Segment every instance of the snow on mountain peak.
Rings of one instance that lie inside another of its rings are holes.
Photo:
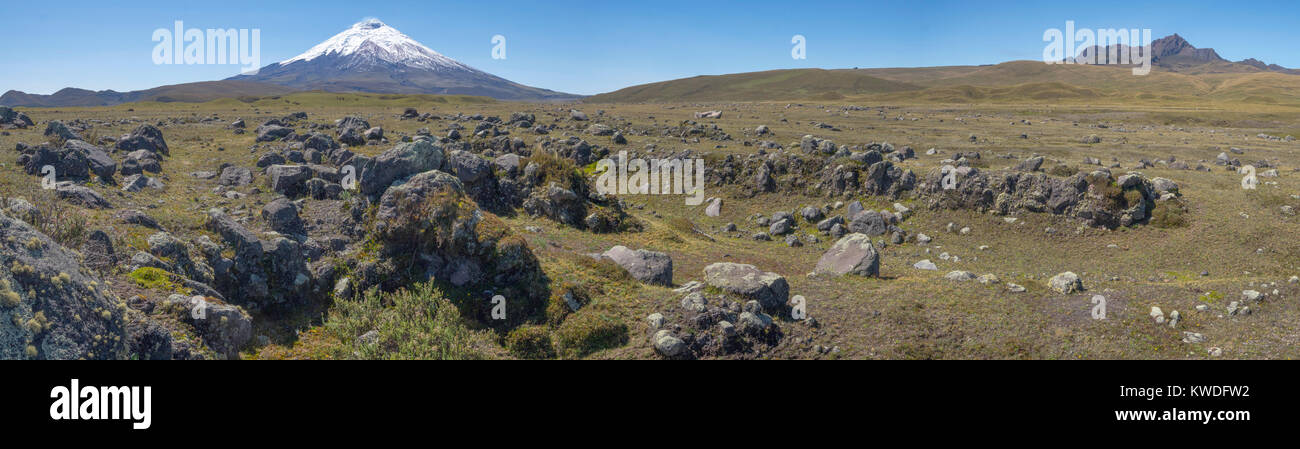
[[[372,18],[356,23],[346,30],[313,47],[303,54],[281,62],[281,67],[300,61],[311,61],[319,57],[331,55],[357,57],[345,64],[350,65],[372,63],[380,61],[424,69],[441,70],[477,70],[440,54],[378,20]]]

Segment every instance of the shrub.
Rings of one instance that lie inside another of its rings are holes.
[[[1063,164],[1061,165],[1057,165],[1049,170],[1049,174],[1056,176],[1063,177],[1069,177],[1074,175],[1078,173],[1078,169]]]
[[[560,326],[555,334],[560,351],[567,357],[581,357],[596,351],[624,345],[628,340],[628,330],[626,325],[614,318],[588,307],[568,317]]]
[[[1108,207],[1112,209],[1126,209],[1124,201],[1124,193],[1122,188],[1107,176],[1098,174],[1094,175],[1090,174],[1085,178],[1090,187],[1091,192],[1106,199],[1108,203]]]
[[[8,307],[15,307],[21,303],[21,297],[16,291],[12,290],[12,286],[8,280],[0,279],[0,305]]]
[[[547,303],[546,312],[547,323],[551,326],[558,326],[571,314],[572,310],[568,303],[570,298],[581,306],[590,303],[589,296],[586,289],[569,282],[564,282],[559,288],[554,290]]]
[[[1187,224],[1186,212],[1185,208],[1173,201],[1165,201],[1156,206],[1151,212],[1150,224],[1159,228],[1173,228],[1183,226]]]
[[[323,325],[326,334],[339,343],[328,349],[333,356],[339,358],[383,359],[479,359],[487,357],[479,349],[487,343],[466,327],[458,309],[431,283],[418,283],[392,293],[383,293],[376,289],[370,289],[358,301],[336,301]]]
[[[73,207],[68,206],[68,202],[59,200],[55,194],[48,190],[41,190],[32,197],[32,203],[37,206],[40,219],[33,223],[40,231],[62,246],[69,248],[79,248],[89,233],[84,224],[90,221],[90,217]]]
[[[505,339],[506,345],[511,354],[524,359],[547,359],[554,358],[556,354],[552,344],[550,334],[544,326],[526,325],[517,328],[510,332]]]
[[[634,282],[634,278],[621,266],[610,259],[604,258],[597,259],[583,254],[571,253],[568,258],[580,266],[595,271],[600,279],[618,282]]]
[[[545,186],[554,181],[558,186],[572,191],[580,197],[585,197],[587,192],[585,179],[582,172],[573,161],[566,159],[545,151],[535,151],[532,156],[521,161],[521,166],[526,168],[531,163],[536,163],[538,167],[539,185]]]
[[[1140,203],[1143,198],[1142,192],[1136,189],[1125,190],[1123,197],[1124,199],[1124,208],[1128,208]]]
[[[182,292],[183,288],[171,280],[172,275],[162,269],[151,267],[140,267],[130,273],[129,278],[135,283],[142,288],[169,291],[173,291]]]

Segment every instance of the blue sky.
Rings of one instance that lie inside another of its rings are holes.
[[[1081,28],[1150,28],[1156,38],[1177,32],[1198,47],[1212,47],[1230,61],[1251,57],[1289,67],[1300,67],[1300,32],[1296,31],[1300,10],[1290,1],[1230,2],[1141,2],[809,1],[510,1],[312,1],[136,2],[116,6],[113,2],[68,0],[56,8],[41,2],[10,2],[6,7],[5,45],[0,45],[0,91],[12,89],[47,94],[64,87],[128,91],[168,84],[221,79],[238,73],[237,65],[153,65],[153,31],[183,19],[187,28],[261,28],[262,65],[290,58],[365,18],[376,17],[439,52],[480,69],[524,84],[577,94],[593,94],[644,83],[700,75],[789,68],[901,67],[986,64],[1019,59],[1042,59],[1044,29],[1063,28],[1069,19]],[[791,59],[791,37],[797,34],[807,37],[807,60]],[[507,37],[507,60],[491,59],[492,35]]]

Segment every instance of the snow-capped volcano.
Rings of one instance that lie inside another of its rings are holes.
[[[473,68],[445,56],[427,47],[376,19],[369,19],[358,23],[346,30],[315,46],[302,54],[279,63],[281,66],[300,61],[310,61],[325,55],[343,55],[369,61],[380,61],[427,69],[474,70]]]
[[[512,100],[544,100],[573,99],[577,96],[521,85],[481,71],[443,55],[376,19],[367,19],[352,26],[295,57],[262,68],[255,75],[240,75],[229,79],[267,82],[296,88],[342,92],[416,93],[480,95]]]

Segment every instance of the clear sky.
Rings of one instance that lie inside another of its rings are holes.
[[[152,32],[182,19],[187,28],[260,28],[262,65],[292,57],[365,18],[375,17],[441,53],[482,70],[523,84],[578,94],[596,94],[638,84],[692,76],[788,68],[902,67],[987,64],[1019,59],[1041,60],[1044,29],[1063,28],[1069,19],[1082,28],[1150,28],[1156,38],[1177,32],[1198,47],[1212,47],[1230,61],[1251,57],[1289,67],[1300,67],[1300,7],[1293,1],[1189,1],[1171,2],[1113,1],[1068,2],[904,1],[648,1],[330,1],[133,1],[128,5],[102,1],[64,0],[56,7],[43,2],[10,2],[5,5],[4,45],[0,45],[0,92],[11,89],[47,94],[65,87],[127,91],[179,83],[222,79],[239,73],[236,65],[154,65]],[[807,38],[807,60],[791,59],[791,39],[796,33]],[[491,59],[492,35],[507,36],[507,59]]]

